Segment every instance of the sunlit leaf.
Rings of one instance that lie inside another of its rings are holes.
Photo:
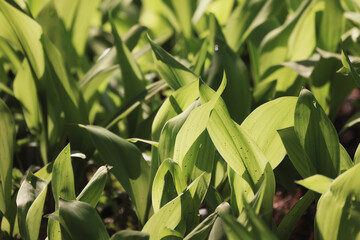
[[[3,16],[7,21],[2,22],[6,25],[1,28],[0,32],[0,36],[1,36],[15,44],[22,50],[28,59],[30,64],[36,75],[38,79],[43,75],[45,67],[44,56],[44,52],[40,40],[42,34],[42,30],[39,24],[32,19],[28,16],[13,7],[5,1],[0,1],[0,20]]]
[[[202,175],[189,185],[187,189],[177,197],[165,205],[156,213],[150,218],[143,228],[142,231],[150,234],[150,239],[161,239],[161,237],[166,237],[162,234],[169,231],[166,229],[175,229],[179,224],[184,217],[193,217],[199,213],[194,212],[193,202],[196,195],[197,189],[199,185],[203,179],[204,175]],[[196,201],[195,202],[197,204],[201,204]]]
[[[268,19],[275,12],[277,8],[281,8],[281,1],[274,0],[268,1],[261,0],[257,1],[246,0],[241,4],[238,5],[236,9],[234,9],[226,25],[225,30],[225,35],[230,47],[236,52],[238,51],[244,42],[254,29],[260,25]]]
[[[317,174],[302,180],[296,181],[296,183],[305,187],[309,189],[310,190],[323,194],[328,191],[329,188],[333,180],[332,179],[325,176]]]
[[[45,130],[43,125],[42,112],[39,101],[37,97],[37,92],[36,83],[34,78],[32,74],[30,66],[26,58],[23,62],[22,67],[16,77],[14,81],[14,93],[16,98],[22,103],[23,107],[24,116],[29,129],[33,134],[39,136],[41,132]]]
[[[152,193],[152,202],[153,208],[155,213],[159,211],[163,204],[162,198],[167,199],[165,203],[169,202],[172,198],[171,197],[173,191],[176,195],[174,197],[178,196],[181,192],[185,190],[187,186],[186,182],[181,172],[180,166],[175,162],[170,159],[162,162],[156,174],[153,182]],[[167,184],[167,181],[173,181],[173,186]],[[171,178],[166,177],[167,173],[171,174]],[[175,189],[169,189],[173,187]]]
[[[360,195],[360,190],[357,184],[353,184],[360,180],[359,176],[360,165],[358,164],[353,167],[335,179],[326,193],[322,195],[318,203],[317,212],[315,218],[315,237],[318,239],[336,239],[340,238],[351,239],[355,239],[359,236],[360,232],[359,226],[360,222],[360,201],[359,203]]]
[[[288,127],[293,126],[294,122],[294,114],[297,97],[283,97],[266,103],[255,109],[244,121],[241,125],[242,128],[246,130],[263,152],[273,168],[274,168],[281,162],[285,155],[286,151],[276,130]]]
[[[75,200],[75,194],[74,175],[71,160],[70,153],[71,155],[70,148],[70,144],[68,144],[60,153],[56,159],[53,166],[52,173],[52,190],[55,202],[55,209],[58,210],[59,204],[59,199]]]

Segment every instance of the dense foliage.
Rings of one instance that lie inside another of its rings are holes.
[[[356,152],[345,148],[339,141],[339,135],[359,122],[360,114],[356,112],[345,125],[333,127],[340,108],[351,92],[359,90],[360,80],[357,69],[360,53],[360,2],[355,0],[93,0],[0,0],[0,239],[147,239],[288,239],[302,215],[311,204],[316,204],[314,239],[360,239],[360,147]],[[300,185],[304,194],[277,225],[272,217],[275,191],[294,192]],[[359,111],[359,103],[353,100],[352,111]]]

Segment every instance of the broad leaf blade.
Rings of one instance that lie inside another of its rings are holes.
[[[329,188],[333,180],[334,179],[329,178],[325,176],[317,174],[302,180],[296,181],[296,183],[305,187],[309,189],[310,190],[323,194],[328,191]]]
[[[185,180],[182,174],[180,166],[175,162],[169,159],[162,162],[156,174],[153,182],[152,191],[152,200],[153,208],[155,213],[159,211],[163,204],[161,204],[163,198],[170,200],[165,202],[169,202],[171,199],[171,192],[175,189],[167,189],[175,186],[176,193],[175,197],[179,195],[183,191],[186,189],[187,185]],[[173,181],[173,186],[166,185],[167,180]],[[170,179],[165,177],[169,172],[172,178]]]
[[[148,212],[148,196],[150,188],[149,180],[150,168],[143,158],[140,151],[138,150],[136,146],[121,138],[109,131],[103,128],[89,125],[90,126],[80,126],[87,130],[95,146],[99,151],[102,158],[103,162],[113,167],[112,172],[124,188],[131,198],[135,206],[137,214],[141,222],[145,224]]]
[[[61,152],[56,159],[53,166],[52,173],[52,190],[55,202],[55,209],[57,210],[59,206],[59,200],[60,198],[68,200],[75,200],[76,195],[75,197],[74,175],[71,161],[70,152],[70,144],[68,144]]]
[[[241,125],[243,129],[247,130],[249,134],[264,153],[273,169],[283,160],[286,152],[276,130],[288,127],[293,126],[294,122],[294,114],[297,98],[293,97],[283,97],[266,103],[254,110],[244,121]]]
[[[289,157],[292,163],[300,175],[304,178],[316,173],[316,170],[313,162],[309,160],[309,158],[301,145],[293,127],[289,127],[287,128],[278,130],[278,134],[279,134]]]
[[[29,129],[32,134],[39,136],[41,132],[45,130],[43,125],[42,112],[39,101],[37,97],[37,92],[36,83],[34,78],[32,74],[30,66],[27,60],[25,59],[22,64],[22,66],[20,70],[16,76],[14,82],[14,92],[15,96],[21,103],[23,107],[24,116]]]
[[[251,98],[249,74],[246,66],[240,57],[234,52],[230,48],[227,43],[220,27],[214,16],[211,16],[211,24],[210,22],[211,29],[214,35],[214,52],[206,82],[211,88],[216,89],[221,83],[223,78],[223,74],[225,71],[227,82],[227,86],[222,96],[225,102],[231,116],[237,123],[241,123],[250,112],[251,104]]]
[[[214,144],[219,153],[230,166],[240,175],[242,175],[246,172],[248,172],[251,178],[250,185],[257,185],[264,170],[267,160],[263,153],[247,133],[232,120],[222,99],[219,99],[214,109],[211,114],[208,122],[207,129]],[[200,93],[201,91],[201,98],[205,100],[209,100],[213,93],[213,90],[203,84]]]
[[[45,67],[44,58],[44,52],[40,40],[42,34],[42,30],[39,24],[29,17],[23,13],[13,7],[5,1],[0,1],[0,11],[7,21],[4,23],[8,26],[5,26],[13,32],[5,32],[0,31],[0,36],[4,36],[6,40],[7,39],[17,44],[22,50],[28,59],[30,64],[36,75],[38,79],[43,75]]]
[[[30,172],[29,172],[26,178],[21,185],[17,197],[16,201],[18,212],[18,221],[20,233],[24,239],[34,240],[38,239],[39,234],[42,215],[47,189],[48,182],[42,179],[37,177]]]
[[[143,228],[142,231],[150,234],[150,239],[161,239],[161,237],[165,237],[170,230],[174,230],[180,223],[185,217],[188,221],[190,218],[194,218],[199,214],[193,210],[198,209],[200,204],[197,193],[202,184],[206,175],[202,175],[192,182],[185,191],[162,207],[161,209],[150,218]]]
[[[295,119],[294,121],[295,125],[294,129],[297,136],[310,161],[313,162],[318,173],[323,174],[329,177],[335,177],[339,173],[340,157],[339,141],[336,130],[320,105],[310,91],[303,89],[300,94],[295,111]]]
[[[335,179],[326,193],[322,195],[318,203],[317,212],[315,218],[315,237],[318,239],[356,239],[360,233],[359,224],[360,226],[360,189],[356,183],[360,181],[360,177],[359,173],[360,169],[360,165],[358,164],[353,167]]]
[[[59,204],[59,213],[62,235],[64,231],[73,240],[79,239],[100,240],[107,240],[110,238],[102,221],[102,220],[93,207],[89,204],[84,202],[76,201],[67,201],[60,199]]]

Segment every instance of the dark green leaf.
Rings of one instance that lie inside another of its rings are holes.
[[[140,151],[138,150],[136,146],[121,138],[109,131],[103,128],[89,125],[90,126],[80,126],[87,130],[95,146],[98,150],[102,158],[103,162],[113,167],[112,172],[124,188],[131,198],[134,204],[138,216],[141,222],[145,224],[149,208],[149,201],[148,197],[150,189],[149,178],[150,180],[150,168],[147,162],[143,158]]]
[[[331,177],[335,177],[339,174],[340,158],[340,153],[339,142],[336,130],[320,105],[310,91],[303,89],[300,94],[295,111],[295,125],[294,129],[297,136],[302,147],[305,151],[311,162],[313,162],[318,173]]]
[[[98,240],[109,240],[110,238],[102,221],[102,220],[93,207],[89,204],[84,202],[76,201],[67,201],[60,198],[59,205],[59,212],[60,222],[61,226],[62,238],[64,238],[63,232],[73,240],[81,239]]]
[[[5,103],[0,99],[0,133],[0,166],[1,164],[0,173],[0,182],[1,180],[0,189],[0,210],[3,214],[7,214],[7,208],[9,208],[11,199],[12,172],[13,164],[13,156],[15,137],[15,125],[14,120],[10,111]]]

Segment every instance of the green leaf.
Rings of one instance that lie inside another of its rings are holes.
[[[300,18],[299,18],[291,32],[288,41],[288,51],[286,57],[286,61],[295,61],[304,60],[308,58],[312,55],[314,50],[316,46],[316,15],[318,11],[322,9],[322,3],[316,2],[311,2]]]
[[[356,164],[360,163],[360,144],[359,144],[356,150],[354,157],[354,164]]]
[[[106,183],[107,175],[111,167],[110,167],[106,165],[101,167],[100,167],[95,173],[90,180],[77,197],[76,200],[89,203],[94,208],[97,204],[104,189]]]
[[[1,54],[3,59],[4,58],[8,60],[12,70],[13,71],[15,75],[21,67],[21,61],[16,53],[16,47],[15,49],[9,44],[11,43],[5,40],[5,39],[1,37],[0,40],[0,56]],[[1,21],[6,21],[0,13],[0,23],[3,27],[2,30],[6,29],[5,28],[6,23],[2,23]],[[1,30],[0,32],[0,37],[1,35]]]
[[[356,71],[354,67],[347,54],[342,50],[341,56],[342,58],[342,62],[345,68],[351,71],[350,72],[350,73],[355,83],[359,88],[360,84],[360,79],[359,75]]]
[[[56,159],[53,166],[52,173],[52,190],[55,202],[55,210],[58,210],[59,206],[59,199],[75,200],[76,196],[75,195],[74,176],[71,159],[70,154],[71,154],[70,149],[70,144],[68,144],[60,153]]]
[[[210,115],[216,104],[221,95],[226,87],[227,82],[225,74],[222,82],[218,89],[208,102],[204,103],[199,107],[191,111],[190,115],[189,115],[184,124],[181,128],[177,135],[174,150],[174,161],[178,162],[184,170],[184,165],[189,163],[183,163],[184,158],[187,153],[190,149],[196,140],[205,130],[207,126],[209,119]]]
[[[185,240],[203,240],[208,239],[208,236],[213,225],[218,217],[218,213],[217,211],[211,214],[206,218],[195,228],[183,239]]]
[[[222,213],[220,213],[220,216],[223,222],[225,229],[226,236],[227,236],[229,240],[239,240],[241,239],[248,240],[255,239],[251,235],[246,229],[245,227],[241,225],[238,221],[228,214]]]
[[[191,18],[194,12],[194,7],[195,5],[193,1],[189,0],[180,1],[174,0],[170,0],[172,1],[164,1],[164,3],[169,5],[169,6],[173,11],[177,19],[177,21],[181,29],[182,34],[184,34],[184,37],[189,39],[192,35],[192,29]]]
[[[75,1],[76,3],[76,13],[72,16],[75,16],[71,23],[72,37],[72,42],[75,49],[78,55],[83,56],[85,51],[85,47],[88,35],[88,33],[91,21],[89,21],[93,16],[96,11],[98,6],[101,1],[99,0],[91,1],[91,2],[80,0]],[[63,7],[64,12],[67,11],[66,7],[70,6],[65,3]],[[70,19],[66,19],[67,22]]]
[[[307,191],[305,195],[296,202],[295,204],[285,216],[278,227],[276,231],[276,235],[280,238],[278,239],[284,240],[289,239],[290,236],[293,230],[303,214],[310,205],[315,199],[317,194],[311,191]]]
[[[256,214],[249,204],[244,200],[245,205],[245,209],[246,214],[249,218],[249,228],[247,228],[228,215],[223,214],[225,213],[219,213],[225,225],[225,232],[229,238],[235,240],[239,239],[243,239],[242,236],[244,236],[244,239],[277,239],[272,232]]]
[[[195,75],[199,76],[202,75],[203,68],[206,60],[207,58],[208,49],[209,45],[209,41],[206,39],[205,39],[201,46],[200,50],[199,51],[195,57],[192,63],[192,69]]]
[[[315,218],[315,239],[356,239],[360,233],[359,224],[360,226],[360,188],[356,183],[360,181],[360,177],[359,173],[360,169],[360,165],[358,164],[353,167],[335,179],[326,193],[322,195],[318,203],[317,212]]]
[[[348,153],[346,149],[340,144],[340,173],[342,173],[351,168],[352,166],[353,168],[354,163]]]
[[[236,173],[242,176],[244,173],[248,173],[251,178],[249,184],[253,186],[257,185],[263,173],[267,160],[265,156],[260,149],[248,134],[232,120],[222,99],[219,99],[214,109],[211,113],[210,118],[208,122],[207,129],[216,148],[225,161],[234,169]],[[203,84],[200,90],[202,99],[209,100],[214,91]]]
[[[312,2],[307,0],[302,2],[301,6],[299,6],[297,10],[291,17],[287,18],[284,24],[268,33],[261,43],[260,50],[261,54],[260,61],[260,75],[264,74],[269,67],[274,66],[281,63],[286,61],[297,60],[302,60],[308,58],[307,54],[311,54],[313,50],[307,46],[308,42],[307,41],[303,41],[300,46],[292,45],[296,39],[302,40],[306,36],[305,40],[313,41],[315,32],[314,30],[312,31],[303,32],[305,27],[309,27],[306,25],[301,25],[300,19],[301,19],[303,15],[305,19],[309,13],[310,14],[309,18],[313,18],[311,8],[319,2]],[[299,50],[298,55],[294,53],[290,54],[292,50]],[[301,36],[300,33],[305,33],[306,35]],[[313,28],[313,23],[311,22],[311,28]],[[308,14],[305,14],[307,10]],[[314,44],[313,48],[316,46]],[[293,29],[298,28],[295,30]]]
[[[54,162],[51,162],[49,163],[43,167],[34,174],[35,176],[44,180],[48,182],[50,182],[52,178],[52,171]]]
[[[87,130],[95,146],[98,150],[102,158],[103,162],[113,167],[112,171],[114,175],[124,188],[131,198],[136,210],[137,215],[142,223],[145,223],[147,217],[149,205],[148,197],[150,188],[149,177],[150,179],[150,168],[146,161],[142,157],[141,153],[136,146],[121,138],[109,131],[103,128],[95,126],[85,126],[81,125],[81,127]]]
[[[276,130],[288,127],[293,126],[294,122],[294,114],[297,98],[295,97],[282,97],[264,104],[254,110],[244,121],[241,125],[242,129],[247,130],[248,133],[263,152],[271,165],[273,169],[282,161],[286,153],[286,151]]]
[[[80,100],[81,96],[80,95],[79,88],[77,84],[74,79],[68,76],[67,69],[65,68],[65,64],[62,56],[60,52],[56,47],[47,37],[43,37],[43,45],[46,52],[46,55],[54,71],[57,76],[56,80],[59,92],[65,105],[64,110],[67,114],[69,119],[86,119],[82,121],[86,121],[87,117],[77,116],[81,113],[85,114],[86,112],[81,109]],[[75,116],[68,116],[73,115]]]
[[[152,128],[152,134],[153,140],[158,141],[163,127],[168,120],[176,116],[182,112],[190,106],[199,96],[199,80],[196,80],[181,88],[171,94],[164,102],[158,111],[155,117]]]
[[[43,130],[45,131],[43,123],[42,114],[42,110],[37,96],[37,92],[36,83],[34,78],[29,64],[27,60],[25,59],[22,64],[22,66],[15,78],[13,87],[15,96],[22,105],[24,114],[25,120],[30,131],[33,135],[39,136]]]
[[[121,105],[119,109],[114,112],[111,116],[108,121],[109,122],[106,126],[107,129],[110,129],[114,126],[120,121],[125,118],[141,105],[141,103],[150,99],[154,96],[155,96],[162,90],[168,86],[166,82],[162,80],[161,80],[148,85],[144,89],[137,93],[137,95],[130,99],[124,104]]]
[[[152,140],[159,141],[162,129],[167,121],[181,113],[191,105],[199,96],[199,80],[197,80],[177,90],[170,95],[164,102],[161,106],[156,115],[153,121],[152,128]],[[161,159],[159,157],[159,153],[157,148],[152,148],[151,174],[151,181],[153,178],[157,170],[161,163]]]
[[[149,234],[137,231],[131,230],[123,230],[118,232],[113,235],[112,234],[111,240],[148,240],[149,238]]]
[[[200,175],[205,172],[211,174],[213,169],[216,153],[215,148],[207,131],[205,129],[192,145],[185,155],[181,162],[183,173],[187,181],[196,179]],[[210,183],[210,179],[206,186],[208,187]]]
[[[0,31],[0,35],[9,41],[15,44],[19,49],[20,47],[26,57],[27,57],[29,62],[37,77],[37,78],[41,78],[44,72],[45,67],[44,58],[44,52],[41,43],[40,39],[42,34],[42,30],[39,24],[32,19],[9,4],[4,1],[0,1],[0,19],[2,15],[7,21],[1,21],[5,24]]]
[[[96,62],[86,73],[80,81],[80,85],[83,93],[86,100],[90,99],[97,90],[102,82],[106,81],[118,66],[116,65],[117,55],[116,47],[109,48],[111,49],[106,49]],[[129,51],[130,51],[135,47],[138,42],[141,35],[146,29],[146,27],[136,24],[130,29],[123,39]]]
[[[161,163],[164,159],[169,158],[174,159],[174,150],[177,137],[178,134],[181,128],[184,124],[186,120],[194,109],[200,105],[200,101],[195,101],[194,103],[189,106],[186,110],[175,117],[167,121],[163,127],[159,140],[159,146],[158,150]]]
[[[143,228],[142,231],[150,234],[150,240],[155,239],[160,239],[166,236],[166,233],[169,233],[168,229],[173,230],[178,226],[182,219],[187,218],[193,218],[199,213],[194,211],[194,205],[198,205],[197,210],[200,204],[196,199],[198,188],[201,183],[204,179],[205,175],[202,175],[192,182],[185,191],[164,206],[149,219]]]
[[[144,139],[136,138],[130,138],[126,140],[132,143],[135,143],[140,142],[145,143],[152,146],[157,147],[158,147],[159,143],[154,141]]]
[[[253,95],[253,107],[257,107],[261,105],[262,104],[274,99],[275,97],[277,81],[275,80],[273,81],[264,81],[257,84],[256,85],[254,88]]]
[[[340,134],[342,133],[347,129],[359,124],[360,122],[360,113],[356,113],[352,116],[351,116],[342,128],[339,133]]]
[[[185,190],[187,186],[186,182],[182,174],[180,166],[175,162],[170,159],[167,160],[163,161],[158,170],[156,174],[153,182],[152,191],[152,202],[153,208],[155,213],[159,211],[163,204],[163,198],[168,199],[165,203],[169,202],[172,198],[171,197],[171,192],[175,189],[168,189],[175,186],[176,194],[174,197],[178,196],[181,192]],[[171,186],[167,184],[167,180],[173,181],[173,185]],[[170,179],[165,176],[170,172],[171,176]]]
[[[343,74],[336,73],[338,69],[342,66],[341,61],[341,55],[332,53],[319,49],[316,50],[321,56],[321,58],[316,65],[314,70],[311,75],[310,80],[311,90],[317,100],[323,108],[325,112],[329,115],[329,118],[333,120],[337,114],[343,102],[346,98],[356,86],[354,82],[350,77]]]
[[[310,190],[323,194],[328,191],[328,190],[330,186],[333,181],[333,179],[327,177],[322,175],[317,174],[302,180],[296,181],[296,183],[305,187],[309,189]]]
[[[6,104],[0,99],[0,135],[0,166],[1,164],[0,173],[0,210],[3,214],[7,214],[7,210],[10,206],[11,198],[12,176],[13,160],[13,156],[15,136],[15,123],[11,113]]]
[[[18,213],[18,223],[21,236],[25,239],[34,240],[38,239],[40,228],[41,221],[43,210],[47,189],[48,182],[42,179],[37,177],[30,172],[29,172],[26,178],[22,183],[20,187],[19,191],[17,195],[16,201]]]
[[[112,30],[115,40],[115,44],[117,52],[117,55],[120,67],[122,73],[126,99],[129,100],[137,95],[139,91],[142,91],[145,87],[144,78],[140,69],[128,48],[119,35],[115,25],[112,25]]]
[[[264,0],[256,1],[247,0],[238,5],[236,9],[233,10],[231,15],[229,18],[224,31],[227,41],[232,49],[236,52],[241,49],[242,45],[254,29],[266,21],[274,12],[281,7],[282,2],[277,0],[265,1]]]
[[[249,222],[249,217],[247,213],[244,209],[246,204],[244,201],[249,202],[247,201],[251,200],[251,206],[256,214],[261,214],[263,220],[268,226],[272,226],[273,197],[275,194],[275,180],[273,171],[270,164],[267,164],[264,173],[261,184],[259,188],[256,192],[252,189],[245,185],[246,179],[242,176],[231,176],[229,171],[229,180],[235,179],[234,183],[240,184],[232,186],[232,190],[234,192],[232,200],[235,201],[237,209],[236,209],[236,215],[239,215],[238,219],[241,223],[245,224]],[[238,188],[241,187],[241,183],[244,187],[242,188]]]
[[[38,90],[36,85],[36,81],[34,77],[31,69],[27,59],[24,59],[22,66],[15,78],[14,83],[14,95],[22,105],[25,120],[29,129],[31,133],[35,135],[40,143],[40,150],[42,158],[45,164],[47,163],[47,150],[48,146],[47,140],[46,131],[42,114],[43,110],[41,107],[38,97]]]
[[[15,97],[15,96],[12,90],[4,84],[5,83],[0,82],[0,90],[4,92],[13,97]]]
[[[246,117],[250,113],[251,103],[250,81],[249,79],[247,67],[238,55],[233,52],[227,44],[221,29],[213,14],[210,19],[210,26],[214,36],[214,52],[206,82],[211,88],[216,89],[222,82],[224,72],[225,72],[227,81],[227,86],[222,96],[229,110],[230,115],[237,123],[241,123]]]
[[[338,44],[341,40],[341,37],[345,28],[344,13],[340,2],[336,0],[329,0],[324,2],[325,4],[319,29],[319,44],[318,42],[319,47],[323,49],[334,53],[337,49]]]
[[[162,78],[169,84],[169,86],[175,90],[188,84],[192,82],[197,79],[197,76],[189,69],[179,62],[172,56],[167,52],[151,40],[148,35],[148,40],[151,45],[153,51],[155,55],[154,59],[157,70]]]
[[[210,232],[208,240],[213,240],[224,239],[226,236],[224,225],[224,223],[221,217],[218,217],[215,221],[213,226]],[[216,210],[221,213],[231,214],[231,209],[230,205],[226,202],[224,202],[218,205],[216,209]]]
[[[73,240],[78,239],[87,239],[106,240],[110,239],[102,220],[93,207],[89,204],[84,202],[76,201],[67,201],[60,198],[59,205],[59,213],[62,235],[64,238],[63,231]]]
[[[239,216],[244,206],[243,200],[245,199],[245,200],[250,202],[254,197],[254,192],[252,188],[252,185],[249,184],[249,176],[247,175],[242,175],[242,176],[238,174],[230,167],[229,166],[227,171],[228,179],[231,189],[230,197],[230,201],[233,212],[235,216]],[[243,197],[240,196],[243,195]]]
[[[320,105],[310,91],[303,89],[300,94],[295,111],[295,132],[310,161],[313,162],[318,173],[322,174],[329,177],[335,177],[339,174],[340,154],[339,142],[336,130]]]
[[[301,176],[304,178],[308,177],[314,174],[316,174],[316,170],[313,162],[309,160],[309,158],[301,145],[301,144],[295,132],[294,127],[291,127],[287,128],[278,130],[278,134],[279,134],[289,157],[293,165]]]

